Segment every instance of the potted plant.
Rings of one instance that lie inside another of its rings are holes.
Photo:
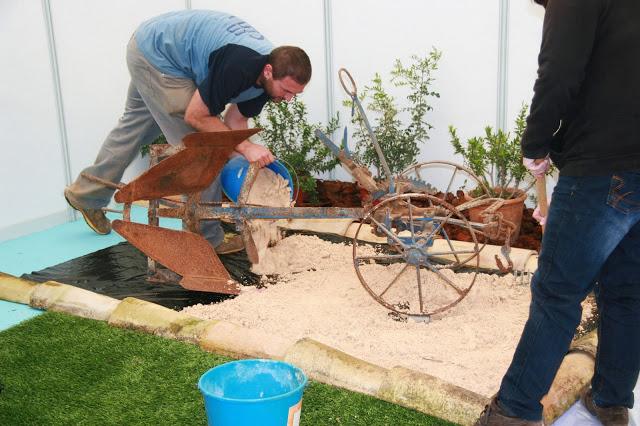
[[[371,126],[393,175],[399,173],[415,162],[422,144],[429,138],[428,131],[434,127],[425,120],[426,113],[433,109],[429,102],[432,97],[439,98],[439,94],[431,89],[433,81],[432,73],[437,70],[441,52],[434,48],[424,56],[412,55],[410,64],[406,66],[397,58],[391,73],[390,82],[408,92],[406,96],[406,106],[402,107],[398,106],[394,97],[387,93],[380,74],[376,72],[370,85],[365,86],[363,91],[358,95],[361,102],[372,114]],[[377,171],[377,176],[381,177],[381,165],[362,117],[356,113],[351,120],[356,126],[353,136],[356,140],[353,155],[358,162],[369,167],[374,166]],[[408,113],[409,119],[405,125],[399,116],[403,113]],[[353,108],[352,100],[345,100],[344,105]]]
[[[338,116],[331,119],[327,125],[323,126],[319,123],[313,124],[308,122],[306,105],[299,98],[294,98],[291,102],[268,103],[259,116],[254,118],[254,125],[263,129],[259,136],[263,142],[280,161],[281,159],[290,171],[297,176],[298,184],[298,200],[300,192],[304,194],[310,203],[318,203],[317,181],[313,174],[328,172],[332,170],[339,164],[339,160],[332,155],[329,150],[314,134],[316,128],[320,128],[325,134],[330,134],[338,128],[339,122]]]
[[[525,200],[528,192],[535,183],[522,162],[520,143],[526,124],[526,117],[529,105],[523,104],[515,120],[515,127],[513,132],[506,132],[501,129],[494,130],[491,126],[485,127],[484,135],[470,138],[463,145],[454,126],[449,126],[449,132],[455,153],[463,157],[464,165],[473,171],[485,186],[487,192],[480,187],[470,191],[468,195],[472,198],[483,197],[497,201],[501,200],[502,206],[497,210],[504,219],[514,224],[515,228],[511,236],[511,242],[515,241],[519,234]],[[470,219],[475,222],[483,222],[482,217],[483,213],[495,203],[490,202],[486,204],[468,209]]]

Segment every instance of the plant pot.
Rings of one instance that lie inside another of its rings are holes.
[[[517,189],[516,192],[517,196],[506,201],[497,211],[502,214],[504,219],[515,224],[515,229],[511,236],[510,241],[512,243],[516,241],[519,235],[520,231],[524,207],[524,203],[528,195],[524,191]],[[492,205],[490,204],[479,206],[468,209],[469,219],[473,222],[483,223],[482,213]]]

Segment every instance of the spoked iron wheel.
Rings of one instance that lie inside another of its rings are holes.
[[[355,235],[353,245],[353,257],[355,270],[363,286],[377,302],[398,314],[417,317],[427,317],[444,311],[456,305],[467,295],[474,283],[478,271],[480,246],[476,239],[476,233],[466,218],[453,206],[440,198],[426,194],[402,194],[385,199],[366,213],[363,222],[370,222],[374,232],[387,238],[388,246],[380,248],[357,242],[362,233],[367,232],[361,223]],[[468,233],[471,242],[462,247],[450,239],[449,232],[453,230]],[[463,273],[454,273],[465,268]]]

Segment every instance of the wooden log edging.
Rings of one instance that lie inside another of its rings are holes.
[[[201,319],[135,298],[115,299],[73,286],[52,281],[37,283],[0,272],[0,299],[92,319],[106,321],[112,326],[136,330],[198,345],[204,350],[238,358],[267,358],[284,360],[296,364],[313,380],[365,394],[446,420],[465,425],[473,424],[487,402],[488,398],[430,375],[402,367],[384,368],[357,358],[315,340],[304,338],[296,341],[278,336],[267,336],[262,332],[223,321]],[[567,410],[579,397],[593,375],[594,358],[598,340],[594,331],[573,343],[557,374],[549,394],[543,399],[545,424],[549,424]]]
[[[140,331],[176,340],[186,341],[191,343],[198,344],[201,335],[208,326],[215,323],[215,321],[206,321],[156,304],[131,297],[127,297],[120,302],[107,321],[112,326]]]
[[[597,334],[595,330],[573,342],[569,351],[562,362],[552,384],[551,388],[546,396],[542,400],[543,408],[543,419],[545,424],[549,425],[559,417],[573,405],[581,396],[584,391],[589,387],[594,370],[597,345]]]
[[[346,353],[309,338],[302,338],[289,348],[284,360],[299,367],[314,380],[366,394],[375,396],[384,382],[389,370],[352,356]]]
[[[39,283],[16,277],[12,275],[0,272],[0,299],[12,302],[24,304],[30,304],[31,294],[35,288]]]
[[[289,339],[283,338],[279,336],[269,335],[261,331],[244,327],[224,321],[217,321],[216,323],[208,326],[200,336],[197,343],[203,350],[220,354],[236,358],[266,358],[270,359],[283,360],[287,349],[296,341]]]
[[[73,315],[91,319],[106,321],[119,304],[119,300],[83,289],[73,286],[52,281],[47,282],[37,285],[31,293],[30,303],[31,307],[67,313]]]
[[[490,403],[489,398],[455,385],[449,383],[436,377],[402,367],[395,367],[390,370],[376,395],[381,399],[423,412],[432,414],[449,421],[464,425],[470,425],[475,422],[486,404]]]

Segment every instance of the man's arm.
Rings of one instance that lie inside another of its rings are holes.
[[[201,97],[198,89],[196,89],[187,107],[184,120],[188,125],[201,132],[211,132],[218,131],[229,130],[231,129],[216,116],[212,116],[207,106],[203,101]]]
[[[262,168],[275,160],[275,158],[271,152],[264,146],[252,143],[247,139],[236,146],[236,151],[243,155],[248,161],[252,162],[257,161]],[[224,122],[230,129],[246,129],[248,126],[248,118],[242,115],[236,104],[231,104],[226,113],[225,112]]]
[[[209,109],[202,99],[197,88],[185,112],[185,122],[192,127],[201,132],[209,132],[216,131],[246,129],[248,126],[248,119],[242,115],[235,104],[231,105],[226,112],[224,122],[217,117],[210,114]],[[252,143],[247,139],[236,146],[236,151],[243,155],[250,162],[257,162],[262,168],[275,160],[274,156],[266,147]]]

